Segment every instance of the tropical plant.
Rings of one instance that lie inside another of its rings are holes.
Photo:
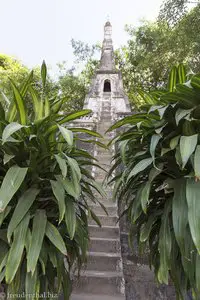
[[[0,284],[6,286],[7,293],[25,295],[25,298],[34,299],[44,298],[44,292],[58,294],[63,291],[64,299],[68,299],[71,291],[71,270],[76,266],[79,270],[86,257],[86,253],[88,245],[88,217],[92,217],[99,223],[98,219],[88,205],[87,200],[94,201],[94,191],[103,194],[101,187],[95,182],[90,172],[90,168],[94,163],[93,157],[86,151],[76,147],[80,137],[83,143],[82,133],[91,137],[101,137],[98,133],[91,130],[80,128],[74,128],[71,123],[69,130],[65,126],[76,119],[87,115],[91,111],[83,110],[64,115],[59,111],[62,104],[62,99],[49,100],[45,93],[47,73],[46,64],[42,63],[41,74],[43,90],[41,94],[37,93],[33,83],[33,72],[30,73],[21,86],[17,87],[13,80],[9,80],[13,90],[13,99],[9,99],[1,92],[0,115],[0,179],[1,183],[0,192]],[[32,110],[27,109],[25,98],[28,93],[32,100]]]
[[[186,76],[185,68],[182,64],[171,70],[169,82],[167,91],[155,91],[151,93],[142,92],[147,105],[143,107],[143,111],[124,118],[112,126],[109,130],[119,130],[115,138],[118,149],[115,156],[116,162],[110,171],[111,175],[114,168],[119,168],[117,175],[110,181],[115,182],[115,197],[125,205],[124,213],[127,217],[130,224],[130,242],[136,233],[141,252],[147,248],[150,264],[154,268],[155,276],[158,282],[168,284],[170,276],[175,286],[178,299],[186,299],[187,292],[191,290],[193,294],[193,299],[199,299],[200,291],[200,167],[200,74]]]

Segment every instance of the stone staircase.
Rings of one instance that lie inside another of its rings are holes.
[[[75,283],[74,292],[71,297],[71,300],[124,300],[125,296],[123,295],[124,289],[124,284],[122,268],[119,227],[117,221],[118,220],[117,213],[117,205],[111,200],[112,192],[111,186],[105,188],[107,195],[106,199],[99,199],[107,209],[108,215],[104,212],[104,210],[98,205],[91,204],[91,207],[101,221],[102,227],[99,227],[92,219],[89,223],[90,239],[90,246],[88,256],[88,262],[85,270],[81,271],[80,279]],[[97,129],[100,134],[104,135],[104,143],[109,142],[110,138],[109,136],[104,134],[111,124],[111,116],[110,97],[103,97],[102,103],[101,118]],[[112,153],[102,148],[98,148],[96,155],[102,167],[108,171],[110,169]],[[95,169],[95,177],[96,181],[102,183],[106,173],[100,169]]]

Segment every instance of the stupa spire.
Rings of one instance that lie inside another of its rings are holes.
[[[102,51],[100,63],[100,70],[111,71],[115,70],[114,57],[114,53],[112,39],[112,26],[109,20],[106,21],[104,28],[104,38],[102,46]]]

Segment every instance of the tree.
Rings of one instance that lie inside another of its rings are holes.
[[[63,110],[72,111],[78,110],[83,108],[84,100],[86,96],[88,90],[87,86],[84,82],[80,76],[81,75],[77,76],[70,72],[60,76],[58,82],[59,89],[61,94],[65,99],[63,106]]]
[[[14,81],[18,83],[22,83],[22,82],[29,72],[29,69],[25,66],[18,60],[14,58],[4,54],[0,54],[0,87],[2,91],[6,94],[9,94],[11,90],[10,83],[8,78],[10,78],[14,80]]]
[[[8,98],[12,96],[13,92],[10,79],[13,80],[18,87],[22,85],[23,84],[25,79],[30,72],[30,69],[21,62],[15,58],[4,54],[0,54],[0,89]],[[47,76],[45,91],[48,96],[48,97],[52,97],[52,98],[56,96],[58,92],[58,86],[56,82],[49,76]],[[33,77],[32,84],[36,89],[39,94],[42,90],[42,83],[40,75],[40,68],[36,66],[33,70]],[[30,96],[29,94],[26,94],[26,100],[29,104],[31,103]]]
[[[73,110],[82,109],[84,102],[86,96],[88,92],[92,77],[93,77],[97,66],[98,66],[98,60],[94,59],[94,57],[99,50],[99,45],[94,45],[90,46],[82,41],[76,41],[72,38],[71,42],[74,54],[76,59],[72,68],[67,69],[65,62],[58,64],[59,70],[60,70],[60,74],[57,82],[60,94],[65,98],[65,102],[63,105],[63,110],[71,111]],[[81,72],[78,72],[81,66]]]
[[[187,11],[187,3],[190,1],[186,0],[165,0],[162,5],[159,13],[158,20],[162,22],[165,21],[169,24],[168,25],[173,27],[174,26],[179,22],[186,13]]]
[[[200,72],[200,25],[200,5],[198,5],[187,13],[173,28],[168,26],[167,22],[149,22],[145,21],[137,28],[130,26],[126,26],[126,29],[130,37],[127,46],[123,47],[120,52],[118,50],[119,57],[117,59],[122,61],[121,68],[123,75],[125,89],[127,92],[129,97],[133,104],[140,105],[140,103],[135,96],[141,88],[146,91],[150,91],[156,88],[161,90],[165,89],[168,75],[168,69],[174,65],[184,62],[188,65],[188,68],[195,72]]]

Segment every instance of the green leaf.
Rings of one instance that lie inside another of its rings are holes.
[[[96,132],[89,129],[81,128],[72,128],[74,127],[70,128],[70,129],[72,132],[85,133],[89,135],[94,136],[99,138],[103,138],[104,137],[100,134]]]
[[[186,82],[186,69],[184,64],[179,64],[177,69],[178,73],[178,80],[180,84],[182,84]]]
[[[180,139],[180,135],[179,135],[177,136],[176,136],[170,140],[170,149],[173,150],[177,147],[178,144]]]
[[[3,257],[0,263],[0,272],[3,270],[7,263],[8,257],[8,253],[5,253],[3,256]],[[8,252],[8,249],[6,249],[6,252]],[[5,277],[5,274],[4,275]]]
[[[26,300],[32,300],[30,299],[34,300],[37,299],[35,296],[37,288],[37,281],[38,275],[37,268],[34,273],[35,274],[33,274],[29,272],[29,274],[27,271],[26,275],[25,284],[25,288]]]
[[[65,191],[63,187],[63,186],[60,181],[54,181],[50,180],[51,184],[54,195],[56,198],[58,202],[59,210],[59,222],[60,224],[63,219],[65,214],[65,208],[66,210],[65,203]]]
[[[60,182],[67,193],[76,199],[78,199],[80,196],[81,188],[80,190],[80,185],[79,185],[77,180],[75,176],[75,182],[70,181],[68,178],[63,179],[61,176],[57,175],[56,174],[56,179]]]
[[[69,146],[73,146],[73,134],[71,130],[69,130],[66,128],[62,126],[58,125],[58,127],[64,139],[65,139]]]
[[[141,192],[141,205],[144,212],[145,214],[147,210],[147,205],[149,200],[149,196],[151,187],[151,182],[147,181],[143,188]]]
[[[148,220],[142,227],[140,231],[140,241],[143,242],[147,241],[149,237],[150,233],[152,229],[153,224],[156,222],[157,218],[157,214],[151,214],[148,219]]]
[[[22,125],[26,125],[28,120],[27,119],[26,110],[24,101],[23,97],[13,81],[12,80],[11,78],[10,80],[12,89],[13,89],[14,94],[14,98],[15,102],[20,118],[20,122]]]
[[[31,243],[31,231],[29,227],[27,231],[25,246],[27,254],[29,251],[29,250]]]
[[[13,232],[18,225],[24,217],[32,205],[35,200],[35,199],[39,192],[39,190],[34,188],[30,188],[22,195],[18,201],[18,202],[15,209],[9,224],[8,227],[7,235],[9,243]]]
[[[161,173],[162,173],[164,165],[163,163],[160,163],[157,168],[154,167],[150,170],[149,175],[149,182],[151,182]]]
[[[50,107],[51,111],[56,114],[57,113],[59,112],[61,108],[64,101],[62,100],[64,99],[59,99],[53,103]]]
[[[127,179],[127,183],[128,182],[130,178],[134,176],[140,172],[144,170],[151,164],[152,164],[153,160],[153,158],[148,158],[144,159],[134,166],[134,167],[130,173]]]
[[[30,85],[33,80],[33,71],[31,71],[28,75],[23,81],[22,84],[21,84],[19,89],[22,96],[23,97],[25,96]]]
[[[107,197],[107,195],[102,186],[99,182],[94,181],[93,180],[91,184],[91,182],[89,183],[88,181],[88,184],[92,186],[102,197]]]
[[[195,176],[198,178],[200,178],[200,146],[199,144],[196,148],[195,154],[194,157],[194,166]]]
[[[137,125],[137,123],[143,121],[144,119],[142,118],[147,116],[144,114],[134,114],[134,115],[126,117],[118,121],[107,130],[107,132],[109,132],[120,127],[128,124]]]
[[[66,247],[61,235],[58,230],[54,225],[47,221],[46,232],[46,234],[49,239],[55,246],[55,247],[59,249],[61,253],[62,253],[66,256],[67,256],[67,252]]]
[[[15,157],[15,155],[10,155],[6,153],[4,155],[3,163],[4,165],[8,163],[11,159]]]
[[[49,258],[52,263],[55,269],[56,267],[57,269],[57,257],[56,259],[57,249],[55,247],[51,246],[50,248],[49,246],[48,252]]]
[[[6,266],[6,281],[9,285],[11,283],[19,267],[21,260],[25,244],[27,231],[30,219],[30,215],[28,213],[19,224],[15,230],[14,233],[14,239],[11,246],[8,257],[8,260]]]
[[[180,168],[182,163],[182,162],[180,150],[180,144],[179,147],[176,148],[175,156],[177,164],[178,164]]]
[[[11,209],[11,206],[7,206],[5,210],[4,211],[0,213],[0,228],[2,224],[5,218],[6,218],[9,213]]]
[[[63,281],[62,285],[64,297],[64,300],[69,300],[70,298],[71,293],[72,291],[71,280],[68,272],[66,272],[66,271],[63,267],[62,271],[62,275]]]
[[[84,110],[78,111],[74,113],[74,112],[69,114],[61,119],[61,120],[58,121],[58,124],[61,125],[74,120],[87,115],[91,113],[93,111],[86,109]],[[53,125],[47,130],[46,135],[49,135],[50,134],[57,129],[57,124],[55,125]]]
[[[133,202],[133,204],[131,210],[131,223],[135,223],[139,217],[143,212],[141,205],[141,193],[143,189],[143,188],[141,185],[140,187],[137,191],[136,196]]]
[[[14,166],[12,166],[7,172],[3,180],[0,190],[0,212],[4,211],[6,207],[10,201],[21,185],[25,177],[28,170],[28,168],[21,168],[16,165]]]
[[[126,153],[127,145],[129,141],[130,140],[124,140],[126,141],[121,141],[119,144],[119,146],[121,157],[123,163],[126,164]]]
[[[162,156],[169,152],[170,151],[172,150],[169,148],[162,148],[161,151],[161,156]]]
[[[188,136],[181,136],[180,141],[180,152],[182,160],[182,168],[184,168],[187,162],[191,155],[194,151],[196,147],[197,144],[198,134],[194,134],[196,135]]]
[[[90,211],[92,219],[96,222],[99,227],[102,227],[100,220],[96,214],[91,210]]]
[[[40,253],[42,247],[43,241],[45,235],[47,220],[47,218],[45,210],[37,210],[34,217],[33,222],[33,227],[32,232],[31,243],[27,257],[27,272],[32,272],[32,275],[35,271],[36,267]]]
[[[43,62],[41,68],[41,74],[43,87],[44,89],[46,85],[47,72],[47,69],[45,61],[43,59]]]
[[[186,180],[184,179],[179,179],[181,180],[176,180],[174,183],[174,195],[172,205],[172,214],[173,226],[176,239],[181,251],[182,255],[184,255],[183,251],[184,249],[184,243],[185,243],[184,239],[187,223],[188,225],[188,212],[186,196]]]
[[[69,232],[70,239],[73,240],[76,228],[76,212],[74,203],[72,199],[68,198],[66,201],[66,207],[65,216],[65,220],[68,232]]]
[[[55,157],[61,170],[63,178],[66,178],[67,174],[67,167],[66,160],[60,157],[60,155],[55,155]]]
[[[200,225],[200,217],[199,219],[200,213],[200,200],[199,202],[200,196],[200,181],[196,182],[195,181],[194,179],[187,179],[186,191],[186,195],[188,207],[188,217],[189,225],[193,241],[196,247],[199,254],[200,254],[200,229],[199,231]]]
[[[13,123],[8,124],[5,128],[2,134],[2,141],[3,143],[7,142],[10,136],[14,133],[18,131],[22,128],[27,127],[27,126],[22,125],[16,122],[11,122]]]
[[[191,86],[198,91],[200,90],[200,75],[198,74],[196,75],[194,75],[191,79]]]
[[[50,107],[49,100],[46,96],[45,98],[44,105],[44,117],[48,117],[50,114]]]
[[[193,110],[193,108],[189,109],[183,109],[179,108],[176,112],[175,118],[177,126],[179,124],[180,120],[184,118],[190,114]]]
[[[170,72],[168,84],[168,88],[170,92],[173,92],[175,89],[177,81],[177,68],[175,65],[171,70]]]
[[[156,145],[157,147],[159,141],[161,138],[161,136],[159,135],[153,135],[151,139],[150,148],[150,153],[154,161],[155,159],[155,153]]]
[[[67,160],[72,172],[74,172],[74,175],[75,173],[78,180],[79,181],[80,181],[82,176],[81,173],[80,168],[78,162],[74,159],[68,156],[66,156]]]
[[[37,119],[39,108],[40,110],[40,100],[36,90],[30,85],[29,88],[29,92],[30,92],[33,104],[33,108],[35,113],[35,119]]]
[[[196,275],[196,287],[199,293],[200,291],[200,256],[198,253],[196,256],[196,273],[195,271]]]
[[[171,201],[167,201],[165,205],[165,208],[163,213],[161,225],[159,233],[159,246],[158,246],[160,254],[160,263],[158,273],[158,279],[160,283],[163,283],[168,284],[168,280],[170,265],[170,260],[172,245],[172,239],[170,229],[169,214],[171,210]]]

